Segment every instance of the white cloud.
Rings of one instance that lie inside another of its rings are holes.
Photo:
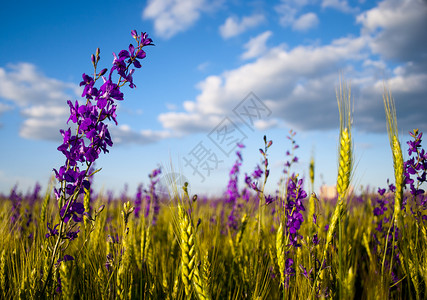
[[[411,61],[418,64],[419,69],[425,69],[427,66],[427,58],[426,51],[420,51],[420,49],[427,49],[427,37],[425,33],[425,28],[427,28],[427,2],[420,0],[387,0],[380,2],[378,6],[360,14],[357,18],[357,22],[363,26],[361,33],[372,36],[372,43],[370,44],[373,52],[381,55],[385,58],[394,60],[400,62],[407,62]]]
[[[319,20],[316,14],[311,12],[300,16],[300,17],[293,22],[292,27],[294,30],[301,31],[307,31],[307,30],[315,27],[319,24]]]
[[[40,118],[48,115],[49,116],[61,116],[66,115],[69,111],[69,107],[64,105],[62,106],[52,106],[36,105],[38,106],[33,106],[25,108],[21,111],[23,114],[29,117],[36,118]]]
[[[306,129],[312,129],[333,128],[337,123],[336,104],[334,86],[340,69],[346,70],[346,66],[354,60],[359,61],[366,59],[364,52],[367,46],[367,41],[363,38],[341,38],[328,45],[318,47],[310,46],[300,46],[287,50],[282,46],[272,48],[253,62],[245,64],[238,68],[224,72],[216,76],[210,76],[198,84],[200,92],[191,106],[191,110],[183,112],[162,114],[159,120],[165,128],[179,132],[209,131],[217,125],[224,116],[232,114],[233,109],[250,91],[254,92],[273,113],[272,117],[284,120],[286,124],[295,128]],[[262,128],[276,125],[270,121],[269,123],[259,122],[257,127]]]
[[[69,107],[66,101],[69,99],[78,99],[81,94],[81,88],[75,84],[63,82],[59,80],[47,77],[38,70],[36,66],[28,63],[21,63],[14,65],[8,65],[7,68],[0,68],[0,98],[7,100],[19,108],[24,120],[21,126],[19,133],[21,137],[29,139],[52,140],[60,142],[62,138],[59,130],[74,126],[73,122],[66,124],[69,114]],[[149,131],[143,131],[137,132],[125,125],[118,128],[113,125],[109,125],[109,131],[118,139],[113,141],[119,143],[135,143],[144,144],[156,141],[160,139],[170,137],[170,133],[166,131],[153,132]],[[4,102],[0,102],[0,113],[12,108],[12,106]],[[136,110],[127,112],[134,115],[140,115],[142,111]]]
[[[386,68],[386,64],[385,62],[380,60],[375,60],[367,59],[363,62],[363,66],[366,67],[373,67],[381,70],[385,70]]]
[[[20,136],[29,139],[61,140],[61,136],[59,132],[59,128],[65,128],[69,113],[69,108],[64,101],[61,106],[57,104],[51,105],[39,105],[26,107],[21,110],[21,114],[26,118],[23,123],[20,130]]]
[[[272,32],[271,31],[267,31],[255,37],[250,39],[243,47],[247,50],[242,54],[241,58],[244,59],[248,59],[257,57],[267,51],[266,43],[268,39],[272,34]]]
[[[195,107],[196,107],[194,102],[192,101],[184,101],[183,104],[184,109],[189,112],[193,112],[195,111]]]
[[[359,130],[385,131],[384,111],[382,102],[383,80],[387,65],[387,58],[391,56],[383,43],[379,58],[371,57],[376,43],[378,47],[384,34],[388,36],[395,30],[391,18],[373,17],[369,12],[358,17],[358,21],[365,28],[359,37],[343,37],[325,45],[297,46],[289,50],[283,45],[269,49],[265,49],[265,43],[258,43],[263,51],[256,59],[237,68],[225,71],[221,74],[208,76],[196,86],[201,90],[194,101],[189,101],[184,107],[184,112],[164,114],[158,119],[166,129],[182,133],[202,131],[209,132],[224,116],[232,114],[233,108],[252,90],[273,113],[271,120],[260,120],[255,123],[257,128],[264,129],[283,124],[298,130],[319,130],[337,128],[338,118],[335,91],[340,70],[352,81],[352,90],[355,97],[355,125]],[[412,126],[427,129],[427,121],[423,115],[427,109],[425,98],[427,91],[426,83],[427,77],[426,72],[404,57],[402,50],[393,54],[399,54],[402,62],[390,75],[387,81],[395,97],[398,110],[399,129],[410,130]],[[425,37],[418,34],[425,26],[406,34],[405,40],[412,41],[418,35],[418,43],[412,43],[411,57],[418,57],[417,62],[425,65]],[[397,23],[407,28],[414,28],[409,25],[409,18],[413,18],[416,25],[427,21],[421,20],[420,14],[402,4],[409,16],[397,18]],[[278,12],[286,6],[295,8],[295,12],[287,15],[286,27],[294,24],[301,7],[292,2],[283,2]],[[250,50],[258,37],[260,42],[268,39],[265,32],[262,40],[260,35],[245,45],[246,51],[245,58],[254,57],[258,50]],[[372,12],[384,14],[391,2],[382,2]],[[394,45],[394,41],[390,40],[388,45]],[[332,5],[332,2],[325,2],[325,5]]]
[[[43,73],[39,71],[35,65],[28,63],[19,63],[17,64],[10,64],[5,68],[0,68],[0,97],[11,102],[18,107],[25,119],[22,124],[20,130],[21,137],[33,139],[40,139],[59,140],[61,136],[59,133],[59,128],[63,128],[67,119],[68,107],[66,103],[67,99],[72,99],[81,94],[81,90],[78,85],[47,77]]]
[[[295,30],[306,30],[317,25],[319,21],[317,17],[314,13],[307,13],[304,15],[298,16],[303,8],[308,5],[315,4],[316,1],[312,0],[304,0],[300,1],[296,0],[282,0],[280,4],[274,7],[276,11],[280,16],[279,22],[283,27],[287,27],[291,26]]]
[[[45,104],[49,103],[50,104],[58,103],[60,101],[66,101],[70,93],[76,95],[82,92],[77,84],[63,82],[59,80],[47,77],[38,70],[35,65],[28,63],[19,63],[17,64],[10,64],[3,68],[0,67],[0,97],[11,101],[21,107],[29,105]]]
[[[327,8],[328,7],[333,8],[345,13],[353,13],[358,11],[358,8],[353,8],[349,5],[347,0],[323,0],[321,5],[323,8]]]
[[[255,128],[262,131],[272,128],[276,127],[280,124],[279,123],[277,119],[272,119],[270,120],[258,120],[254,122],[254,124]]]
[[[163,127],[172,131],[171,135],[176,136],[184,135],[198,132],[203,131],[207,132],[212,130],[221,120],[220,116],[210,115],[206,115],[198,113],[176,112],[167,112],[159,115],[158,119],[162,124]]]
[[[142,15],[144,19],[150,19],[154,21],[154,28],[157,35],[166,38],[170,38],[178,33],[186,30],[189,28],[199,19],[202,12],[211,9],[216,4],[212,4],[205,0],[150,0],[144,10]]]
[[[54,118],[50,118],[47,116],[36,118],[29,118],[24,121],[19,132],[21,137],[29,139],[44,140],[61,141],[62,136],[59,131],[61,128],[64,129],[66,125],[66,117],[56,116]]]
[[[255,27],[265,20],[264,16],[260,14],[256,14],[251,16],[243,17],[240,23],[237,17],[231,17],[227,18],[224,24],[220,26],[219,30],[222,37],[226,39],[236,36],[246,31],[251,28]]]

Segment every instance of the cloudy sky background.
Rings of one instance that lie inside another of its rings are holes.
[[[7,193],[17,182],[24,192],[38,181],[45,187],[54,168],[58,168],[65,159],[56,149],[61,142],[60,128],[67,128],[68,111],[67,99],[81,99],[81,73],[92,73],[90,56],[98,46],[101,50],[101,66],[110,68],[113,56],[132,42],[130,30],[147,31],[157,45],[146,49],[147,57],[142,62],[143,67],[134,74],[136,89],[124,89],[125,101],[119,103],[118,117],[119,127],[109,127],[115,144],[109,154],[101,156],[97,164],[103,170],[95,177],[95,188],[113,189],[118,194],[127,183],[129,194],[134,193],[137,185],[148,180],[147,174],[160,164],[166,173],[172,169],[189,179],[193,193],[220,193],[226,188],[229,172],[236,155],[222,152],[210,139],[217,126],[225,120],[231,121],[245,137],[242,172],[250,173],[261,159],[258,149],[263,146],[263,134],[274,141],[270,151],[271,176],[267,189],[275,190],[291,145],[286,137],[291,128],[297,132],[295,138],[300,147],[296,152],[299,161],[292,170],[307,177],[310,158],[314,156],[316,167],[316,189],[322,184],[335,185],[337,169],[337,146],[339,119],[335,93],[341,73],[350,81],[354,104],[354,151],[356,166],[353,181],[356,188],[385,186],[387,178],[393,180],[392,159],[387,136],[382,96],[384,83],[390,88],[396,103],[400,140],[405,150],[409,131],[415,128],[427,131],[427,121],[427,4],[425,0],[386,0],[382,1],[306,0],[258,1],[152,0],[148,1],[73,1],[66,3],[55,1],[24,1],[3,3],[0,15],[0,154],[0,192]],[[254,124],[245,124],[233,111],[249,95],[255,95],[272,114],[259,117]],[[203,145],[220,163],[208,174],[200,166],[197,171],[205,174],[205,181],[184,162],[198,145]]]

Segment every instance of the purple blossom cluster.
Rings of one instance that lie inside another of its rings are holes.
[[[66,157],[65,164],[58,169],[54,169],[56,177],[61,185],[59,189],[55,189],[55,194],[61,204],[61,217],[68,220],[69,210],[78,213],[83,213],[81,209],[73,210],[77,197],[84,192],[84,189],[90,190],[90,183],[88,179],[93,173],[89,174],[89,169],[98,157],[101,152],[106,153],[109,147],[113,145],[106,120],[113,120],[117,126],[115,101],[124,99],[120,88],[126,84],[131,88],[135,87],[132,76],[135,70],[130,68],[131,64],[136,68],[142,67],[138,59],[143,59],[146,55],[142,47],[152,45],[152,41],[145,32],[139,35],[133,29],[131,33],[137,44],[136,48],[130,43],[128,50],[121,50],[118,55],[114,54],[113,66],[109,73],[108,78],[104,77],[108,70],[103,69],[97,73],[97,68],[100,57],[99,47],[94,55],[90,56],[94,67],[94,76],[83,73],[80,85],[84,87],[82,95],[87,101],[83,106],[76,100],[74,104],[69,100],[67,102],[70,108],[70,116],[67,122],[71,121],[77,125],[76,133],[72,135],[71,128],[60,130],[63,137],[63,142],[58,148]],[[119,76],[118,82],[114,84],[112,76],[116,71]],[[103,82],[99,89],[95,87],[95,83],[101,78]]]
[[[82,214],[90,215],[85,210],[84,205],[77,200],[85,191],[90,191],[91,184],[90,179],[98,170],[91,169],[101,153],[107,153],[113,144],[108,127],[107,121],[113,121],[117,126],[116,113],[117,106],[116,102],[125,99],[120,87],[127,85],[131,88],[135,87],[133,80],[134,68],[141,68],[140,60],[145,58],[146,54],[142,47],[153,45],[151,38],[145,33],[138,34],[134,29],[130,32],[137,45],[130,44],[128,48],[120,51],[118,55],[113,53],[114,59],[110,71],[107,76],[108,69],[97,70],[100,59],[100,52],[99,47],[91,57],[91,61],[94,68],[93,76],[83,73],[80,85],[83,89],[82,97],[86,100],[83,105],[76,100],[73,104],[72,100],[67,100],[70,110],[70,115],[67,124],[71,121],[76,129],[73,134],[70,127],[66,130],[60,130],[63,140],[62,144],[57,148],[66,158],[64,165],[57,169],[53,169],[60,186],[54,189],[60,211],[60,223],[53,226],[49,222],[46,238],[57,236],[58,241],[64,239],[74,240],[80,231],[75,225],[83,220]],[[55,257],[59,242],[57,242],[52,254],[53,258]],[[97,80],[102,80],[100,87],[96,87]],[[113,79],[113,75],[119,77]]]
[[[394,283],[397,284],[399,280],[398,271],[399,273],[399,266],[401,265],[399,248],[397,243],[400,237],[400,231],[392,220],[394,208],[394,194],[396,187],[388,182],[388,189],[383,188],[379,188],[377,192],[377,197],[375,198],[376,204],[374,208],[373,213],[376,218],[376,225],[375,230],[372,234],[372,239],[373,253],[375,253],[378,259],[380,266],[383,262],[385,268],[390,270],[391,277]]]
[[[82,97],[86,98],[86,103],[81,106],[77,100],[74,104],[69,100],[67,102],[70,108],[70,116],[67,122],[71,121],[77,125],[77,131],[74,136],[71,132],[71,127],[66,130],[60,130],[63,137],[63,144],[57,148],[66,156],[66,163],[58,170],[54,169],[57,178],[61,183],[61,188],[55,191],[58,200],[62,197],[67,199],[75,194],[83,194],[83,188],[89,189],[88,170],[91,165],[99,156],[101,152],[109,152],[108,148],[113,145],[106,120],[113,120],[117,126],[115,101],[124,99],[120,88],[126,84],[131,88],[135,87],[132,76],[135,70],[130,68],[131,64],[139,69],[141,65],[138,59],[144,58],[146,54],[142,48],[147,45],[152,45],[152,40],[144,33],[138,36],[135,30],[131,32],[138,44],[136,48],[130,43],[129,50],[121,50],[118,56],[114,53],[114,62],[107,79],[103,76],[109,70],[103,69],[97,73],[97,66],[100,59],[100,52],[98,47],[95,55],[91,57],[94,68],[94,77],[83,73],[80,86],[84,86]],[[114,83],[112,77],[115,71],[120,75],[118,82]],[[99,89],[95,87],[95,82],[101,78],[104,82]],[[84,166],[86,170],[80,170],[79,163]]]
[[[425,150],[421,148],[422,135],[424,134],[416,129],[409,135],[414,139],[407,142],[409,146],[408,150],[409,158],[404,164],[405,185],[409,185],[409,189],[416,206],[415,211],[411,209],[416,218],[420,220],[427,221],[427,215],[424,213],[427,209],[427,198],[424,190],[420,186],[427,181],[427,154]]]
[[[302,202],[307,196],[307,194],[303,188],[303,179],[298,180],[298,176],[293,175],[288,181],[287,188],[285,209],[286,223],[286,230],[289,237],[290,244],[294,247],[299,247],[301,246],[298,241],[302,236],[298,234],[298,232],[304,220],[303,216],[301,212],[306,210],[305,209]]]

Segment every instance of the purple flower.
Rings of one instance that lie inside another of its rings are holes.
[[[70,231],[66,233],[66,238],[70,240],[73,240],[77,238],[78,234],[80,231],[80,227],[78,227],[76,231],[71,231],[70,229]]]
[[[82,203],[77,202],[73,202],[68,209],[66,213],[66,209],[68,205],[68,200],[65,205],[61,208],[60,213],[60,214],[66,224],[71,218],[72,218],[74,222],[80,222],[84,219],[83,218],[78,216],[78,214],[83,214],[84,212],[84,207]]]
[[[44,236],[47,238],[51,237],[49,236],[54,236],[59,234],[57,227],[60,225],[58,224],[56,224],[52,229],[49,225],[51,224],[49,223],[47,223],[47,228],[49,232]]]
[[[303,216],[300,212],[305,210],[301,200],[306,199],[307,195],[302,186],[304,184],[302,179],[298,180],[298,178],[293,175],[288,181],[287,188],[287,200],[285,205],[286,223],[286,230],[288,231],[289,235],[290,244],[295,247],[299,247],[301,245],[297,242],[301,237],[298,232],[304,220]]]
[[[106,120],[113,120],[117,126],[116,113],[117,104],[114,102],[125,98],[120,88],[128,84],[131,88],[135,87],[133,80],[134,69],[130,67],[140,68],[141,64],[137,59],[143,59],[146,55],[142,48],[148,45],[152,45],[152,41],[146,33],[139,34],[134,29],[130,33],[137,43],[136,47],[130,44],[129,49],[120,51],[118,55],[114,54],[113,65],[108,76],[104,77],[108,70],[104,69],[97,73],[97,65],[99,61],[99,47],[91,57],[94,70],[93,78],[83,72],[80,84],[83,89],[82,97],[85,98],[82,105],[77,101],[68,100],[70,115],[67,122],[72,121],[77,129],[73,134],[70,128],[66,130],[60,130],[62,137],[62,144],[57,148],[66,158],[64,165],[57,169],[53,169],[60,186],[54,189],[56,198],[61,205],[66,202],[60,209],[61,222],[68,223],[71,218],[75,223],[83,221],[82,215],[85,211],[83,204],[76,201],[86,190],[90,190],[91,185],[89,178],[94,171],[91,169],[101,152],[105,153],[109,152],[108,148],[113,145]],[[48,223],[48,232],[45,237],[59,236],[55,247],[59,254],[66,250],[60,241],[64,239],[74,240],[78,235],[81,229],[74,230],[77,224],[66,225],[64,230],[63,223],[58,224],[53,227]],[[66,261],[74,258],[66,255],[58,261]],[[103,82],[99,88],[94,86],[100,78]],[[112,78],[116,74],[120,75],[116,82]],[[90,216],[89,210],[86,215]],[[57,231],[59,226],[61,232]]]
[[[295,270],[292,266],[294,262],[293,259],[289,258],[288,257],[285,261],[285,267],[284,274],[285,280],[284,284],[286,288],[287,287],[289,286],[290,277],[294,275],[295,275]]]
[[[59,264],[61,262],[73,261],[74,259],[74,257],[70,255],[64,255],[63,257],[58,259],[57,262]]]
[[[265,198],[265,204],[268,205],[272,203],[277,199],[275,197],[274,199],[271,195],[267,195]]]
[[[313,244],[316,246],[319,244],[318,236],[317,233],[315,234],[314,235],[312,239]]]
[[[413,140],[406,142],[409,146],[408,153],[411,157],[404,163],[404,170],[405,184],[409,185],[410,191],[413,197],[414,202],[420,201],[420,203],[424,201],[424,196],[421,196],[426,192],[419,187],[427,181],[427,156],[424,149],[421,149],[421,143],[422,133],[416,129],[412,132],[410,134]],[[425,210],[425,205],[421,205]],[[417,210],[420,208],[422,207],[418,207]],[[418,211],[416,214],[418,215]]]
[[[302,271],[303,271],[302,274],[302,275],[308,279],[310,279],[310,275],[313,270],[313,269],[312,267],[308,273],[307,272],[307,271],[305,267],[301,264],[299,265]]]
[[[258,164],[252,174],[252,176],[254,179],[258,179],[262,176],[263,172]]]
[[[92,95],[94,90],[93,88],[94,84],[95,83],[93,78],[83,73],[82,77],[84,81],[80,82],[80,86],[85,86],[82,95],[82,97],[86,97],[92,99]]]

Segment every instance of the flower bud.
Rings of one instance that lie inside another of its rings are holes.
[[[91,58],[92,64],[95,65],[96,61],[95,62],[95,57],[92,53]]]
[[[99,58],[100,50],[100,48],[97,48],[96,51],[96,57]],[[98,58],[98,60],[99,60],[99,59]]]
[[[96,213],[97,214],[98,214],[104,210],[105,206],[106,205],[101,205]]]
[[[132,37],[135,39],[137,39],[138,35],[137,36],[137,31],[136,30],[132,30],[131,33]]]
[[[108,70],[109,69],[105,68],[104,69],[103,68],[99,74],[99,76],[103,76]]]

